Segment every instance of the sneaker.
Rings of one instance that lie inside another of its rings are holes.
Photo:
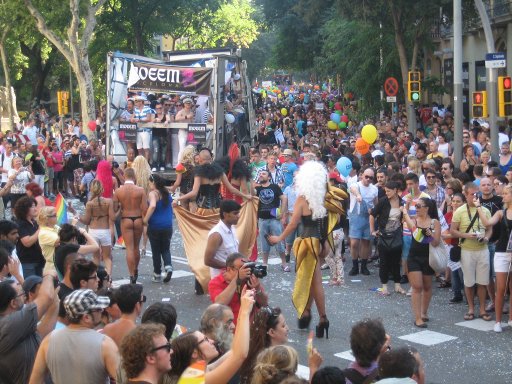
[[[321,266],[321,270],[325,270],[329,269],[329,267],[327,263],[325,263]]]
[[[161,166],[163,167],[160,167],[160,171],[165,171],[165,167]]]
[[[412,296],[412,288],[409,288],[408,292],[407,290],[406,296],[408,296],[408,297]]]
[[[152,282],[157,283],[161,282],[161,275],[156,273],[153,273],[152,278]]]
[[[462,297],[458,297],[454,296],[453,298],[449,300],[449,303],[452,304],[460,303],[464,300],[463,299]]]
[[[400,284],[408,284],[409,280],[408,282],[408,279],[407,275],[402,275],[400,280]]]
[[[495,323],[494,328],[494,332],[499,333],[501,333],[502,332],[502,328],[500,323]]]
[[[358,267],[354,267],[350,270],[349,275],[350,276],[355,276],[359,274],[359,269]]]
[[[361,266],[361,274],[366,275],[366,276],[370,275],[370,272],[366,266]]]
[[[156,166],[155,168],[154,166],[151,170],[152,172],[156,172],[157,170]]]
[[[165,276],[163,280],[164,283],[168,283],[171,279],[173,273],[172,266],[171,268],[170,266],[165,268],[166,272],[165,271]]]
[[[287,265],[281,265],[281,268],[283,272],[291,272],[291,270],[289,266]]]
[[[488,312],[494,312],[495,310],[495,304],[492,302],[491,302],[486,306],[485,311]]]

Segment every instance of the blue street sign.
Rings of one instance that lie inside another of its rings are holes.
[[[505,53],[487,53],[485,59],[487,61],[500,60],[504,60],[505,58]]]

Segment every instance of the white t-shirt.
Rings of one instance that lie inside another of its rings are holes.
[[[363,185],[361,181],[357,182],[357,186],[367,209],[373,208],[375,200],[378,196],[378,189],[375,185],[371,184],[367,187]],[[352,187],[350,187],[350,206],[349,213],[359,214],[361,213],[360,208],[361,208],[361,204],[357,202],[356,196],[352,192]]]
[[[2,175],[1,181],[2,183],[6,183],[8,179],[8,173],[12,168],[12,160],[14,157],[14,153],[13,155],[12,151],[10,156],[8,156],[4,153],[5,154],[0,155],[0,167],[7,171],[3,172]]]

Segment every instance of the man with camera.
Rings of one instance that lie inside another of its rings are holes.
[[[229,306],[233,312],[235,326],[237,321],[240,307],[240,295],[245,284],[251,289],[255,289],[255,297],[256,305],[259,307],[268,305],[268,296],[264,291],[259,279],[266,276],[266,269],[264,266],[246,262],[243,254],[236,252],[228,256],[226,262],[226,270],[221,274],[209,281],[208,289],[212,302]]]

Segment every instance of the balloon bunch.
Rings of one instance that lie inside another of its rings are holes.
[[[355,146],[356,150],[362,155],[363,155],[369,152],[370,146],[372,144],[377,140],[378,134],[377,130],[375,126],[370,124],[366,124],[362,129],[361,134],[361,138],[357,139]]]

